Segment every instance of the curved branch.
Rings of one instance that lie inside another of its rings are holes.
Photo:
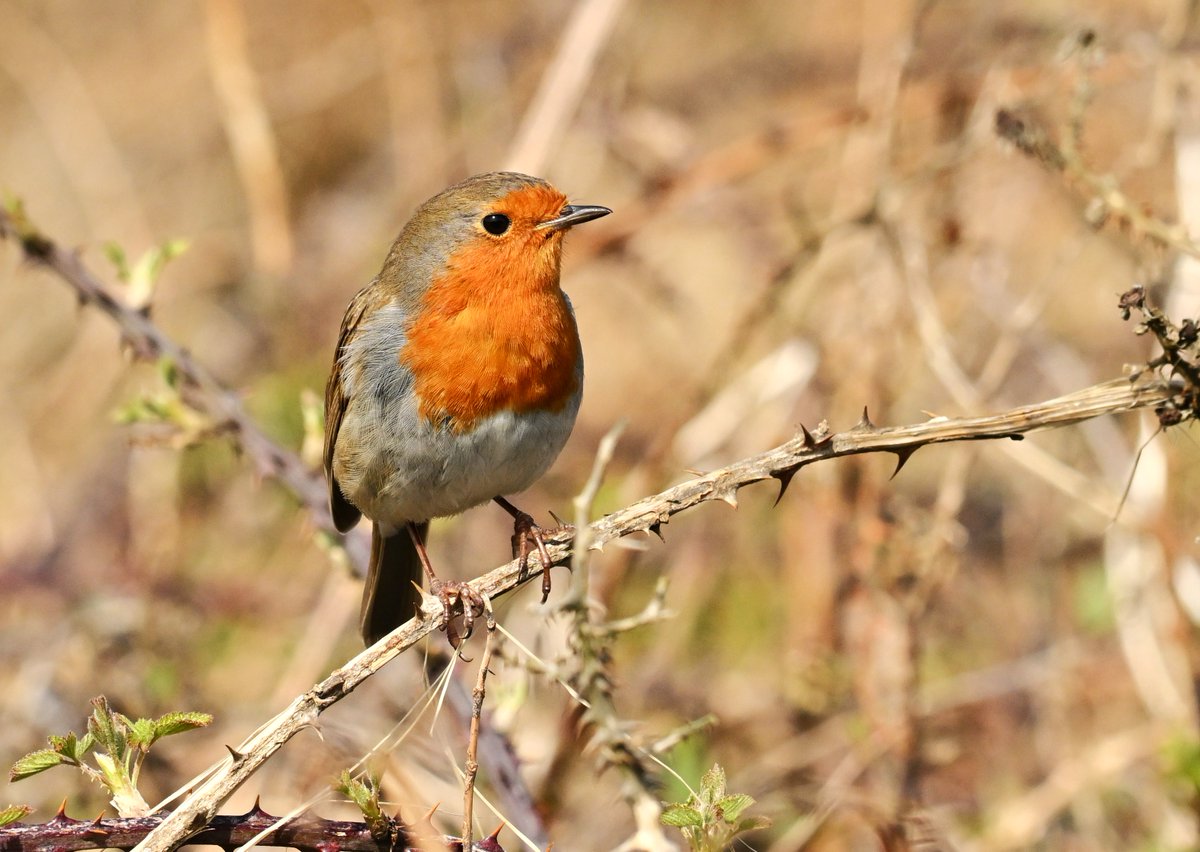
[[[179,393],[189,406],[211,418],[220,431],[231,434],[260,475],[277,480],[304,505],[315,528],[331,535],[337,534],[328,511],[328,494],[323,476],[309,467],[294,453],[281,446],[266,434],[246,412],[239,398],[225,386],[186,349],[167,336],[149,317],[147,311],[134,308],[125,302],[82,261],[78,252],[66,249],[39,232],[18,207],[14,209],[0,209],[0,237],[18,243],[27,261],[47,269],[72,288],[81,304],[97,308],[113,320],[125,344],[136,358],[148,361],[170,359],[181,378]],[[346,538],[346,545],[355,564],[365,565],[368,546],[365,537]]]

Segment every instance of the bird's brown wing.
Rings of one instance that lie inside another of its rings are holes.
[[[356,525],[362,513],[344,497],[333,471],[333,462],[336,443],[347,404],[347,399],[342,379],[344,350],[366,314],[371,301],[368,287],[360,291],[351,302],[343,319],[330,375],[326,386],[325,414],[324,468],[329,482],[331,514],[336,528],[341,532],[346,532]]]

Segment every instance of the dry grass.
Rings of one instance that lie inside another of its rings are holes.
[[[1113,376],[1148,351],[1116,314],[1116,296],[1137,280],[1150,284],[1178,317],[1197,314],[1197,270],[1146,232],[1145,221],[1196,221],[1194,27],[1185,3],[838,3],[770,4],[444,2],[109,4],[5,1],[0,32],[0,185],[24,200],[39,224],[103,269],[102,244],[116,240],[133,256],[170,237],[188,237],[191,249],[168,267],[153,303],[153,320],[234,389],[271,437],[300,450],[303,392],[322,388],[341,312],[416,203],[458,177],[517,161],[615,214],[571,237],[565,278],[584,336],[589,378],[580,423],[560,462],[519,505],[567,514],[602,437],[619,418],[629,420],[595,507],[602,512],[788,439],[801,422],[848,429],[866,404],[879,425],[983,413],[1047,399]],[[1118,515],[1134,457],[1153,428],[1131,415],[1000,444],[927,448],[893,481],[891,459],[847,459],[806,467],[778,508],[768,485],[744,491],[737,512],[709,505],[682,515],[642,549],[609,547],[590,566],[593,590],[614,618],[640,613],[663,576],[672,617],[622,634],[613,645],[614,710],[643,745],[711,712],[718,721],[670,750],[666,761],[692,784],[716,760],[776,825],[749,840],[759,850],[870,848],[897,830],[959,848],[1186,848],[1197,844],[1196,791],[1174,757],[1195,749],[1195,441],[1185,427],[1151,441]],[[170,792],[355,651],[356,580],[329,558],[291,497],[216,439],[182,449],[156,429],[115,425],[112,412],[160,387],[154,370],[126,363],[112,327],[1,243],[0,462],[11,484],[0,496],[0,757],[14,759],[51,732],[80,727],[93,694],[137,716],[191,708],[217,714],[213,728],[162,745],[146,771],[147,799]],[[636,830],[616,771],[597,772],[569,695],[511,641],[501,643],[487,691],[492,724],[510,735],[548,834],[562,848],[614,848]],[[422,661],[410,653],[329,712],[318,736],[299,736],[230,804],[283,812],[319,792],[422,700]],[[440,801],[446,827],[457,826],[466,731],[447,710],[379,758],[387,794],[412,818]],[[479,575],[506,556],[507,516],[485,507],[434,527],[434,559],[450,573]],[[1086,174],[1049,170],[995,138],[994,115],[1002,106],[1041,122],[1059,142],[1077,137]],[[526,591],[497,603],[501,623],[549,665],[563,653],[565,624]],[[0,797],[91,815],[104,796],[51,772]],[[1113,205],[1095,176],[1109,176],[1133,207]],[[481,793],[499,799],[481,748]],[[683,799],[682,787],[665,773],[663,798]],[[476,671],[460,664],[453,676],[469,689]]]

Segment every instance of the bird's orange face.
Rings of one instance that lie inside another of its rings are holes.
[[[448,259],[443,273],[435,277],[421,298],[420,307],[407,330],[407,343],[400,353],[400,362],[412,370],[422,415],[434,422],[444,422],[457,431],[467,431],[482,418],[501,411],[560,410],[578,389],[578,369],[581,353],[574,319],[559,286],[563,235],[571,223],[546,225],[562,217],[568,199],[560,192],[546,184],[525,185],[478,206],[473,212],[472,232]]]

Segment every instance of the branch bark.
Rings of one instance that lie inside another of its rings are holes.
[[[279,817],[267,813],[257,804],[245,815],[217,816],[190,841],[196,844],[214,846],[229,850],[244,848],[247,843],[265,847],[286,847],[307,852],[324,852],[334,847],[341,852],[377,852],[386,845],[371,835],[366,823],[326,820],[306,815],[296,820],[280,824]],[[166,818],[162,814],[131,818],[80,820],[69,818],[62,809],[48,822],[34,825],[14,824],[0,829],[0,852],[35,852],[51,848],[61,850],[104,849],[108,848],[129,849],[143,839]],[[390,827],[394,849],[415,849],[420,837],[398,822],[394,822]],[[493,835],[475,843],[472,848],[477,852],[504,852]],[[441,836],[442,849],[460,850],[464,847],[460,838]]]

